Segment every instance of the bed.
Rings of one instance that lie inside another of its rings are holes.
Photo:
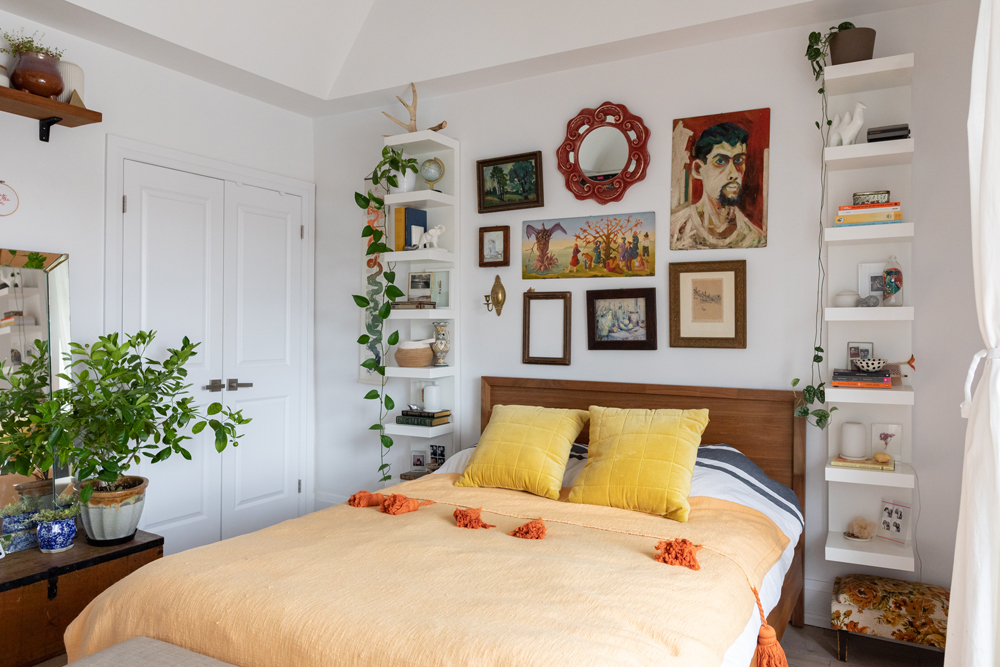
[[[398,517],[340,505],[254,533],[165,558],[118,583],[94,600],[66,631],[66,647],[71,661],[137,636],[149,636],[243,667],[346,665],[515,665],[588,664],[745,665],[751,662],[756,631],[744,575],[705,556],[700,573],[653,562],[653,538],[686,537],[735,555],[764,598],[771,587],[768,620],[780,636],[788,622],[802,622],[803,550],[801,536],[794,543],[760,511],[714,498],[692,498],[692,518],[685,524],[625,510],[563,503],[516,491],[453,487],[454,474],[439,474],[398,485],[391,490],[435,503]],[[486,377],[482,379],[482,427],[487,426],[494,405],[513,404],[587,409],[590,405],[654,408],[709,408],[711,420],[701,442],[722,456],[735,447],[774,480],[792,489],[800,505],[804,502],[804,423],[794,418],[791,392],[719,388]],[[460,506],[481,506],[496,530],[457,529],[450,513]],[[505,535],[526,519],[542,517],[551,530],[545,541],[516,540]]]

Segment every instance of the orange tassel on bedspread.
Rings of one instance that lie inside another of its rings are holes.
[[[461,528],[476,529],[483,528],[488,529],[496,526],[482,522],[481,515],[482,508],[468,508],[466,509],[456,509],[453,516],[456,520],[456,525]]]
[[[510,532],[509,535],[519,538],[526,539],[542,539],[546,536],[547,530],[543,521],[541,518],[531,521]]]
[[[775,630],[767,624],[762,604],[757,589],[751,585],[751,589],[755,598],[762,625],[759,630],[756,650],[755,654],[757,667],[788,667],[787,659],[781,646],[777,639]],[[697,552],[701,549],[705,548],[729,559],[741,569],[746,577],[746,572],[734,559],[713,549],[694,544],[686,539],[676,539],[668,541],[661,541],[656,546],[658,553],[655,557],[656,561],[672,565],[680,565],[696,571],[701,569],[697,561]]]
[[[365,490],[362,490],[350,497],[348,504],[353,507],[360,507],[379,506],[383,503],[384,495],[379,493],[373,494]]]
[[[434,503],[432,501],[425,501],[421,502],[416,499],[411,499],[401,494],[393,494],[384,498],[381,504],[381,512],[394,515],[415,511],[420,507]]]

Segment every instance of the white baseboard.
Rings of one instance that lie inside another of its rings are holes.
[[[806,625],[818,627],[826,629],[830,628],[830,613],[822,614],[818,614],[806,612],[804,615],[804,621]]]
[[[319,492],[314,492],[315,506],[316,510],[325,509],[332,506],[346,502],[350,497],[338,494]]]

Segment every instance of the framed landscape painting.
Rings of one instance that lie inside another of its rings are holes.
[[[545,206],[542,171],[542,151],[537,151],[497,158],[477,161],[477,176],[478,210],[479,214]]]
[[[522,239],[522,278],[527,279],[610,277],[642,277],[655,275],[655,212],[643,212],[609,216],[594,216],[528,221],[523,222]]]
[[[669,263],[670,347],[730,348],[745,349],[747,345],[746,266],[745,260],[718,262]]]

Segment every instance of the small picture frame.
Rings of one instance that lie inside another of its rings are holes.
[[[532,152],[476,161],[478,210],[479,214],[539,207],[544,206],[544,196],[542,162],[542,151]]]
[[[448,271],[423,271],[408,273],[407,290],[407,300],[413,302],[430,302],[435,304],[437,308],[446,308],[450,306],[449,282],[450,276]]]
[[[877,537],[898,544],[905,544],[908,533],[911,506],[902,502],[890,499],[882,499],[882,506],[878,521]]]
[[[669,263],[670,347],[721,348],[747,349],[746,263],[744,259],[736,261]]]
[[[883,275],[883,269],[886,263],[863,263],[858,265],[859,281],[858,292],[862,298],[870,296],[877,296],[879,300],[880,305],[883,298],[885,285]]]
[[[567,366],[571,364],[571,319],[572,296],[570,292],[524,292],[523,300],[522,364],[553,365],[563,365]]]
[[[494,226],[479,228],[479,267],[505,267],[510,265],[510,226]]]
[[[657,350],[657,340],[656,288],[637,288],[635,289],[601,290],[587,290],[587,306],[588,350]]]
[[[425,450],[411,450],[411,469],[414,471],[427,471],[427,461],[428,463],[427,453]]]
[[[851,370],[860,370],[855,364],[855,360],[860,359],[871,359],[875,358],[874,351],[874,345],[870,342],[848,342],[847,347],[847,352],[848,368]]]
[[[875,452],[882,451],[888,453],[895,459],[899,458],[901,454],[902,444],[902,425],[898,424],[891,424],[873,423],[871,427],[872,437],[872,447]]]
[[[445,449],[445,445],[430,445],[430,462],[440,465],[444,463],[446,459]]]

